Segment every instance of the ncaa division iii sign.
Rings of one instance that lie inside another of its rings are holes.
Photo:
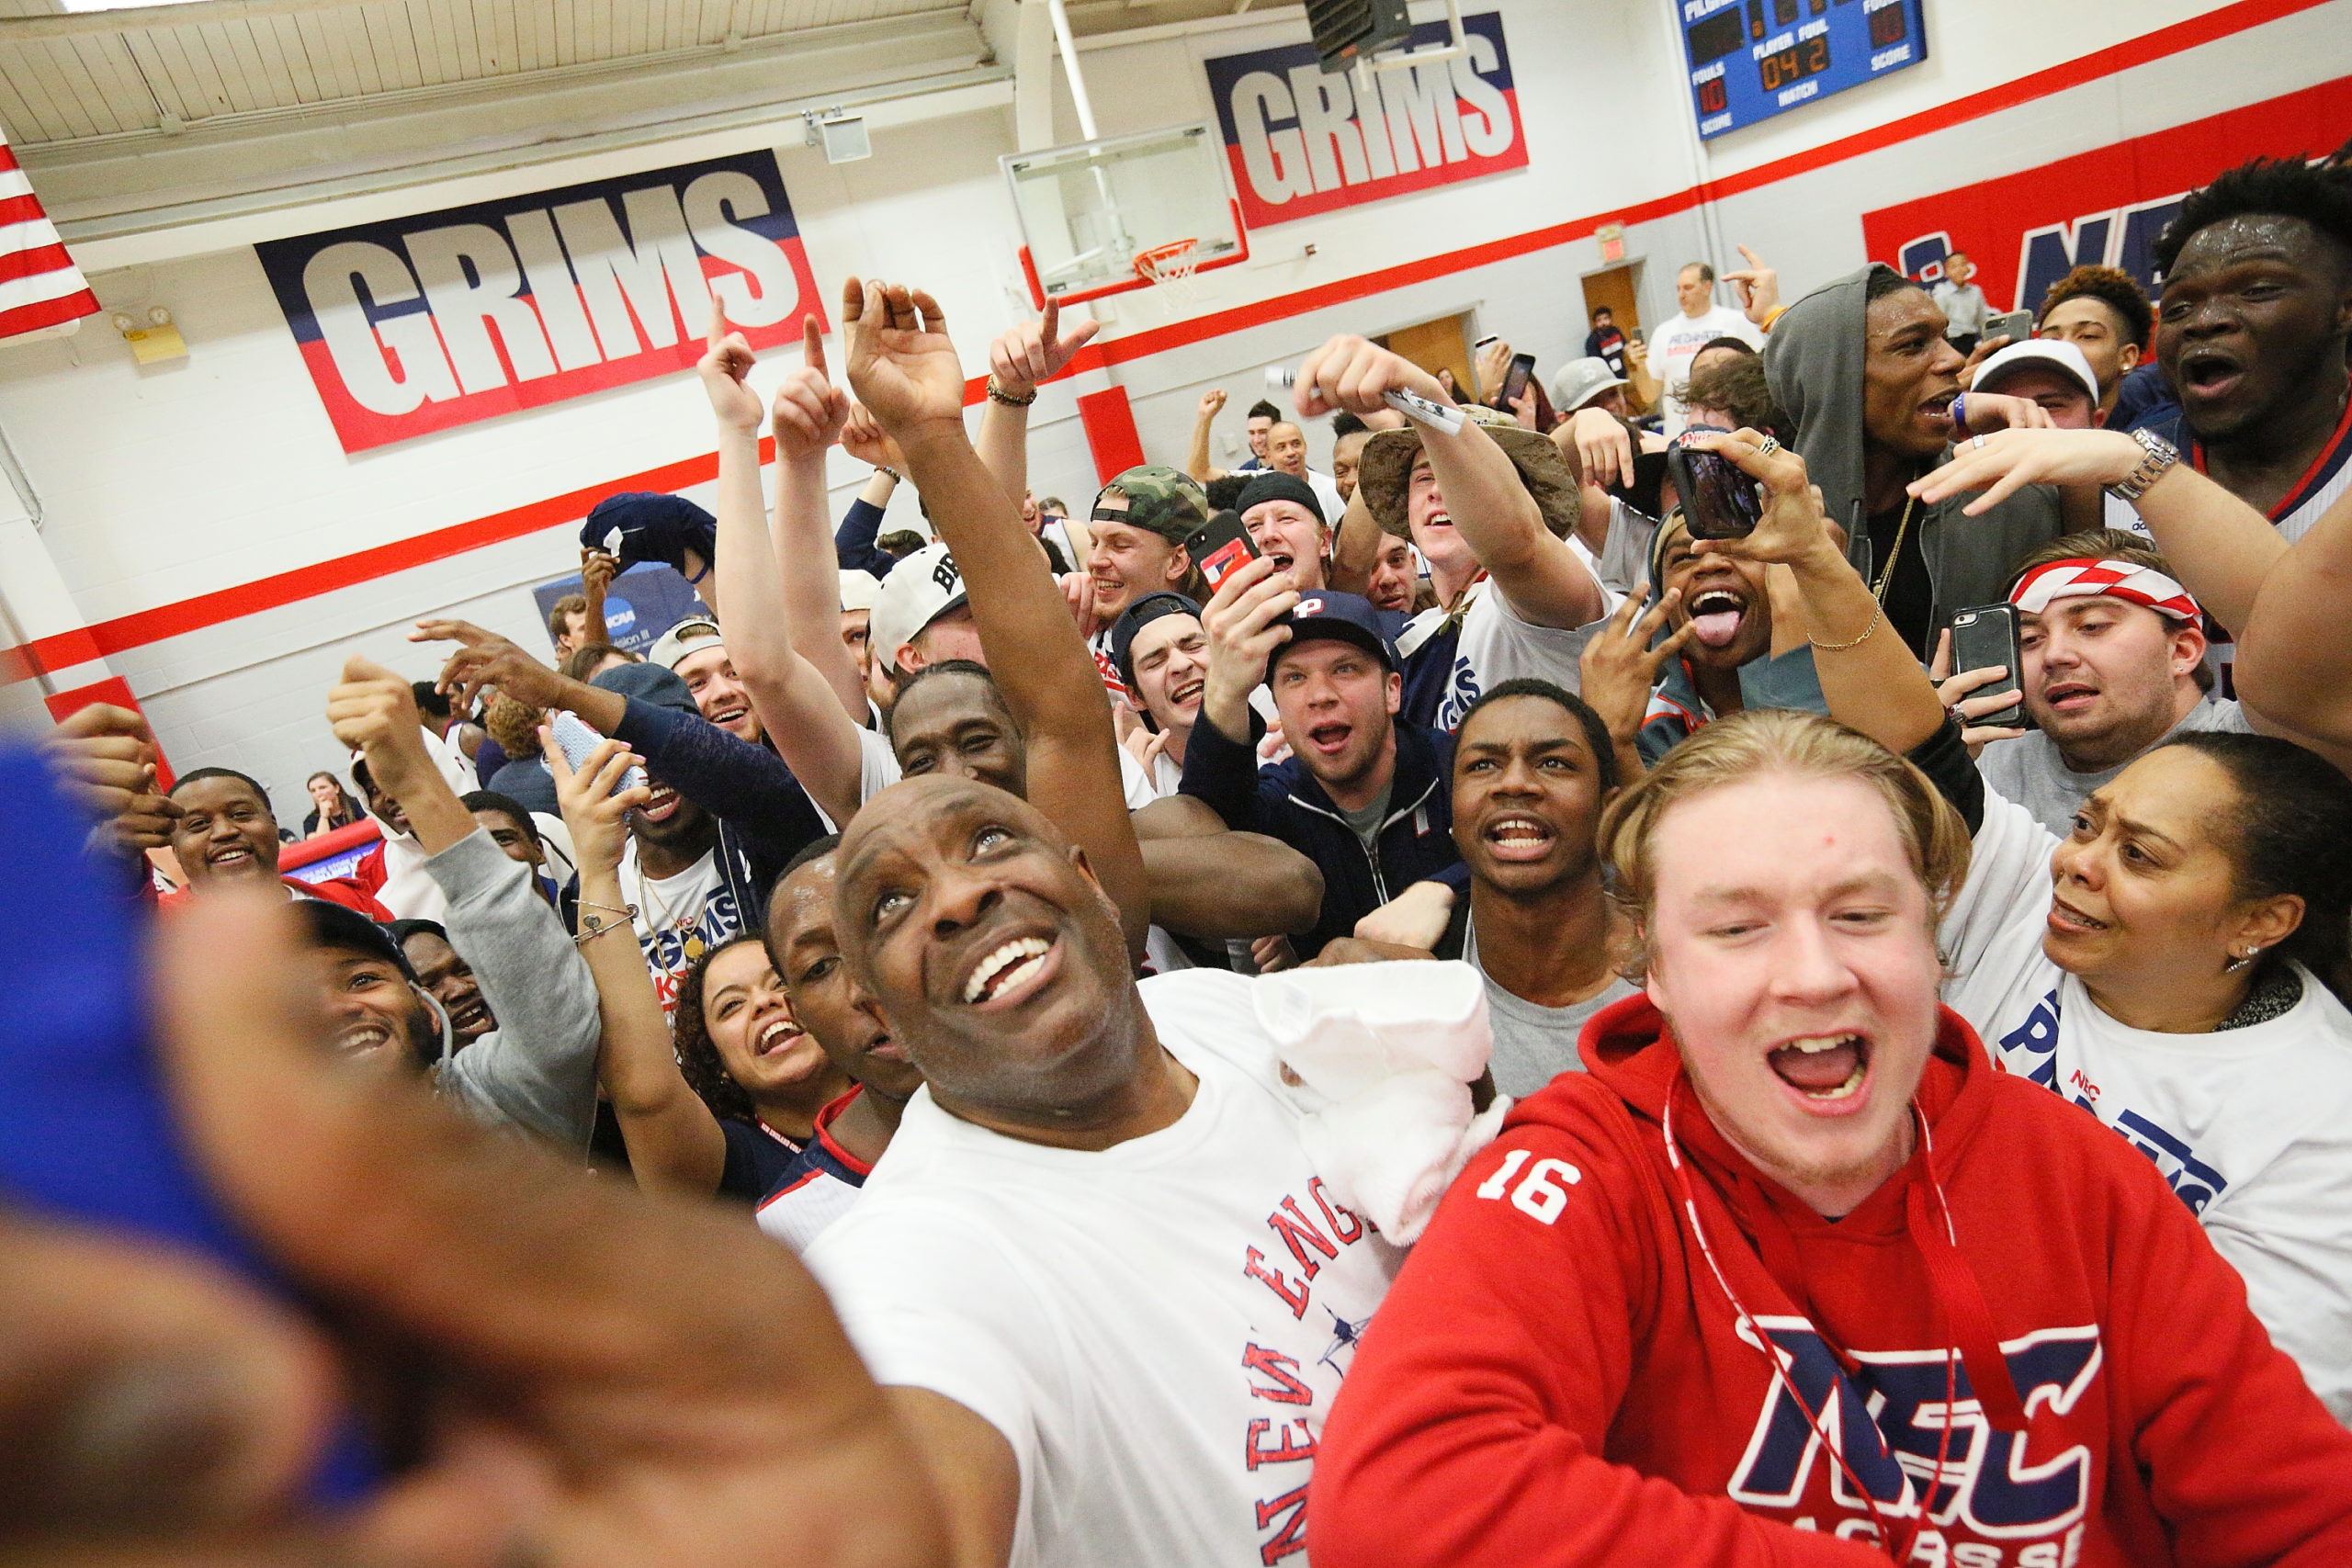
[[[1313,44],[1304,43],[1207,60],[1204,62],[1245,220],[1253,229],[1529,164],[1500,15],[1487,13],[1464,17],[1466,56],[1375,73],[1371,90],[1361,89],[1354,73],[1323,73]],[[1403,47],[1417,50],[1450,39],[1444,23],[1416,27]]]
[[[774,152],[763,151],[257,245],[256,252],[345,451],[353,452],[692,367],[701,356],[712,297],[755,349],[797,341],[805,314],[825,321]]]

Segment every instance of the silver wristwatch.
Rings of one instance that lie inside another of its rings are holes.
[[[2108,492],[2128,502],[2135,503],[2154,482],[2180,460],[2180,453],[2175,446],[2148,429],[2143,428],[2130,433],[2144,451],[2145,457],[2131,474],[2120,480],[2104,487]]]

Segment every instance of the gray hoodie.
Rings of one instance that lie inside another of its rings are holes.
[[[424,862],[424,867],[449,900],[445,923],[450,944],[470,967],[499,1027],[445,1058],[438,1067],[436,1085],[484,1122],[512,1124],[580,1152],[587,1148],[596,1109],[596,1062],[602,1034],[598,998],[589,968],[554,910],[538,892],[530,868],[511,859],[480,829]]]
[[[1871,274],[1893,270],[1875,263],[1804,295],[1775,321],[1762,355],[1773,397],[1796,424],[1794,448],[1804,458],[1830,518],[1849,530],[1849,558],[1868,581],[1875,581],[1866,515],[1859,509],[1864,491],[1865,305]],[[1979,517],[1965,516],[1962,510],[1974,496],[1964,492],[1935,506],[1920,506],[1913,518],[1934,594],[1930,630],[1948,626],[1955,610],[2006,600],[2013,565],[2030,550],[2064,532],[2054,488],[2030,485]]]

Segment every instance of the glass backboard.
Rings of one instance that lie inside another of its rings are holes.
[[[1193,241],[1189,270],[1204,271],[1243,261],[1250,253],[1237,202],[1231,197],[1224,151],[1211,125],[1201,123],[1001,157],[1024,239],[1022,259],[1034,303],[1078,301],[1145,287],[1151,281],[1149,263],[1138,269],[1137,257],[1162,254],[1180,242]]]

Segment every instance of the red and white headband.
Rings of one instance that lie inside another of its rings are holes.
[[[2086,596],[2108,596],[2140,604],[2168,617],[2193,623],[2200,618],[2199,606],[2179,582],[2164,572],[2120,559],[2078,558],[2051,562],[2034,570],[2018,582],[2011,600],[2019,610],[2039,615],[2059,599]]]

